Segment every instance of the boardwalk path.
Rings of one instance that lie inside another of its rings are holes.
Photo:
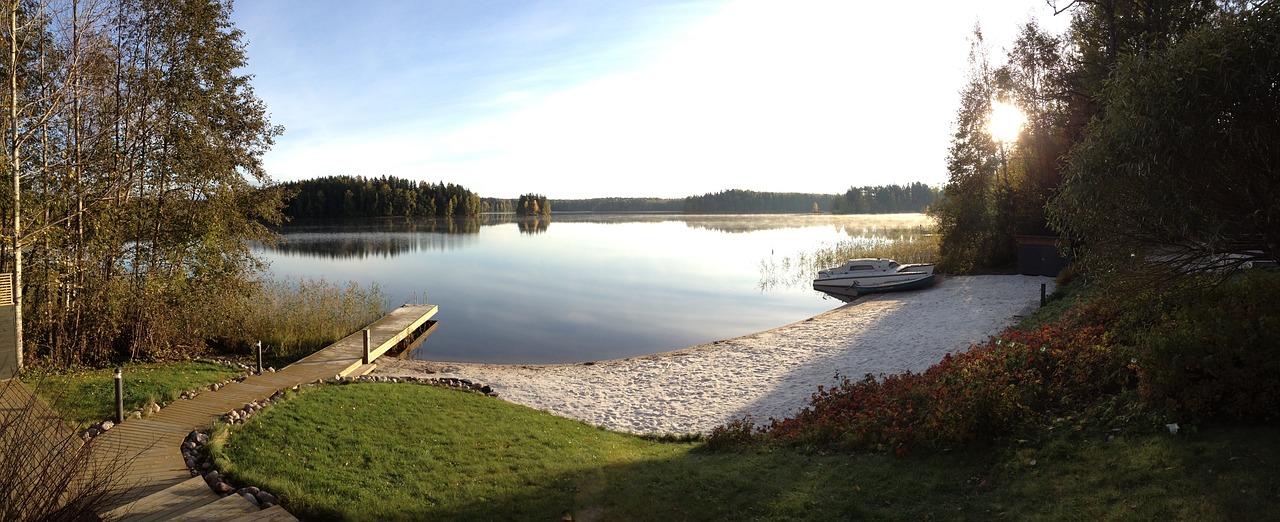
[[[121,459],[124,463],[123,484],[129,489],[120,506],[102,515],[108,519],[133,520],[295,520],[278,506],[259,511],[246,500],[233,495],[220,500],[199,477],[191,477],[179,450],[184,438],[191,430],[207,428],[223,414],[251,402],[266,399],[279,390],[339,375],[362,375],[372,370],[373,365],[362,365],[363,333],[357,332],[277,372],[251,376],[242,382],[229,384],[216,392],[206,390],[191,400],[176,401],[149,418],[129,420],[100,436],[94,443],[99,457]],[[436,305],[405,305],[368,326],[371,342],[371,362],[394,347],[435,314]]]

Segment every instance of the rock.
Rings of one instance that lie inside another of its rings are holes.
[[[204,433],[197,433],[195,442],[199,445],[203,445],[208,443],[209,439],[208,435]]]
[[[88,437],[92,438],[98,436],[101,432],[101,430],[96,427],[90,427],[86,432],[88,436]]]
[[[216,485],[212,486],[213,491],[218,494],[224,496],[233,492],[234,488],[229,484],[225,482],[218,482]]]
[[[264,491],[260,491],[255,495],[261,505],[265,506],[274,505],[279,503],[278,499],[273,495]]]
[[[192,458],[189,457],[183,460],[185,464],[188,469],[192,469],[196,467],[196,460]]]
[[[243,494],[256,495],[260,492],[259,488],[253,486],[250,486],[239,489],[237,492],[239,494]]]
[[[110,420],[105,420],[100,423],[100,431],[104,432],[109,430],[115,426],[114,422]]]
[[[247,493],[242,495],[243,499],[244,498],[248,501],[255,506],[259,506],[259,502],[257,498],[253,495],[247,494]]]
[[[204,477],[205,481],[211,486],[213,486],[222,481],[221,477],[218,471],[214,470],[207,473]]]
[[[161,406],[158,404],[152,404],[151,409],[152,413],[159,413],[161,410]]]
[[[494,391],[491,386],[487,385],[485,385],[480,388],[480,392],[487,394],[491,393]]]

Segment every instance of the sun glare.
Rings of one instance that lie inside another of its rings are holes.
[[[1001,101],[993,101],[987,123],[987,132],[995,139],[1003,143],[1008,143],[1016,140],[1026,120],[1024,113],[1017,106]]]

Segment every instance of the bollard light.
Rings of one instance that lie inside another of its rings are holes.
[[[115,382],[116,414],[115,423],[122,423],[124,418],[123,395],[123,388],[122,367],[117,367],[115,374]]]

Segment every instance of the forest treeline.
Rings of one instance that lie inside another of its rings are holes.
[[[1076,268],[1112,281],[1138,281],[1149,275],[1172,277],[1206,271],[1227,271],[1254,261],[1280,259],[1280,167],[1276,154],[1280,126],[1280,3],[1231,0],[1114,1],[1057,2],[1072,23],[1063,35],[1049,34],[1032,21],[1023,25],[1009,51],[994,60],[979,28],[971,41],[968,84],[962,91],[948,158],[948,179],[943,200],[932,209],[940,227],[942,266],[953,271],[1011,266],[1016,254],[1016,234],[1059,234],[1076,260]],[[1004,142],[990,134],[987,121],[996,103],[1014,104],[1028,117],[1020,133]]]
[[[608,197],[606,198],[576,199],[557,199],[552,201],[557,211],[567,212],[683,212],[684,199],[656,198],[642,198]]]
[[[939,197],[940,191],[921,183],[913,183],[905,186],[889,185],[869,187],[852,187],[843,195],[800,193],[759,192],[747,190],[729,190],[685,198],[682,209],[686,213],[811,213],[828,212],[848,214],[915,213],[922,212]]]
[[[537,194],[525,194],[520,196],[516,204],[516,213],[519,215],[551,215],[552,207],[545,195]]]
[[[286,183],[282,186],[291,194],[283,211],[291,218],[338,218],[474,216],[488,210],[486,202],[476,194],[459,185],[441,182],[431,183],[394,177],[330,176]]]
[[[840,214],[924,213],[941,195],[941,189],[917,182],[907,185],[889,185],[862,187],[851,187],[844,195],[831,198],[831,212]]]
[[[169,356],[212,339],[244,339],[244,299],[256,281],[259,265],[250,252],[249,243],[273,238],[265,224],[280,223],[282,194],[262,168],[261,157],[282,129],[270,123],[263,103],[253,93],[249,77],[237,72],[245,65],[244,36],[230,21],[230,1],[65,0],[53,2],[4,1],[0,9],[0,77],[4,77],[0,126],[3,146],[0,191],[0,272],[12,272],[21,361],[46,360],[59,365]]]
[[[714,193],[708,193],[701,196],[691,196],[684,199],[683,209],[687,213],[784,213],[827,212],[834,195],[828,194],[783,193],[732,189]]]
[[[550,214],[552,207],[561,212],[675,212],[698,213],[790,213],[831,212],[847,214],[908,213],[922,212],[940,195],[940,190],[921,183],[867,187],[852,187],[843,195],[763,192],[733,190],[678,199],[617,197],[573,200],[551,200],[541,194],[523,194],[518,199],[482,198],[461,186],[442,182],[429,183],[386,176],[378,178],[355,176],[332,176],[286,183],[282,185],[290,195],[283,213],[290,218],[332,218],[473,216],[485,212],[513,212],[520,215]]]

